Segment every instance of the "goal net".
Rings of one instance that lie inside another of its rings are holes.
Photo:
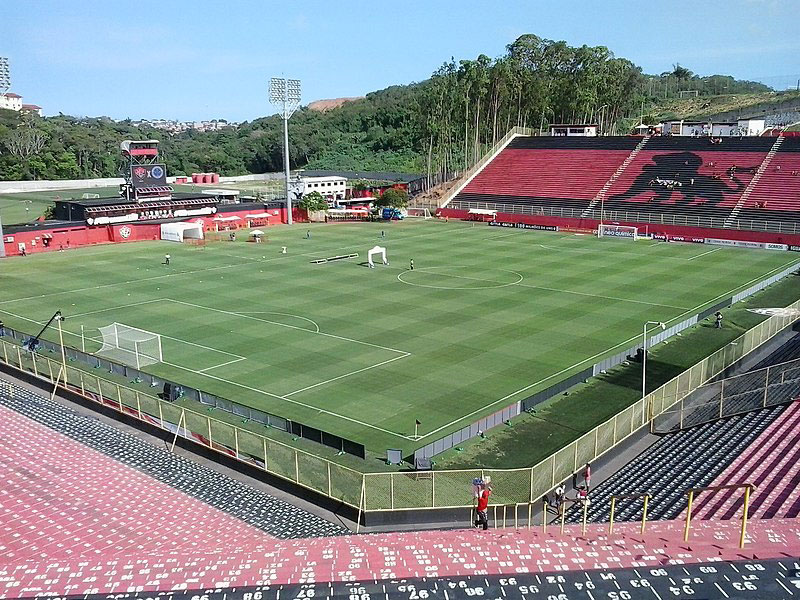
[[[428,208],[426,207],[408,207],[407,210],[407,217],[417,217],[427,219],[431,219],[433,218]]]
[[[107,326],[99,328],[102,337],[103,345],[97,353],[113,360],[138,368],[157,363],[163,360],[160,335],[151,332],[115,322]]]
[[[631,226],[625,226],[601,224],[598,228],[597,233],[597,237],[607,237],[629,239],[635,240],[638,239],[638,228]]]

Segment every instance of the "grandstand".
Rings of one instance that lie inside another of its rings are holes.
[[[483,596],[517,598],[536,597],[540,593],[582,599],[588,589],[597,597],[634,597],[644,586],[667,595],[676,581],[689,576],[692,588],[706,597],[766,598],[794,583],[786,576],[800,550],[800,528],[793,519],[773,519],[768,526],[751,523],[746,551],[724,542],[737,534],[737,523],[706,520],[695,524],[691,545],[683,543],[681,522],[652,523],[646,539],[633,525],[620,525],[611,536],[602,525],[559,529],[519,528],[509,531],[510,522],[487,532],[454,530],[341,536],[346,530],[296,509],[287,511],[285,504],[79,414],[5,378],[0,382],[0,425],[6,459],[0,467],[6,485],[0,494],[0,557],[1,598],[51,597],[82,598],[119,594],[127,598],[149,597],[159,590],[176,599],[202,596],[210,600],[235,598],[336,597],[341,596],[450,599]]]
[[[591,490],[587,519],[594,522],[607,522],[610,517],[611,496],[634,493],[650,494],[648,519],[674,519],[685,516],[686,504],[685,491],[691,488],[726,486],[733,483],[751,483],[756,486],[749,512],[751,519],[796,518],[800,513],[800,435],[797,430],[800,419],[800,383],[795,374],[800,354],[800,335],[795,335],[744,373],[701,388],[686,400],[686,409],[672,423],[677,431],[664,435]],[[724,490],[720,493],[700,496],[692,512],[694,519],[732,519],[742,517],[742,495],[735,490]],[[637,520],[642,516],[642,502],[625,502],[615,510],[615,520]],[[734,415],[723,419],[721,400],[709,401],[710,387],[728,389],[734,403],[726,404],[725,415]],[[567,519],[576,524],[583,520],[583,506],[577,503],[569,508]]]
[[[707,137],[528,137],[518,135],[492,160],[442,205],[446,209],[456,211],[474,208],[496,210],[502,213],[647,224],[653,229],[666,225],[777,232],[791,234],[800,233],[800,140],[796,138],[772,137],[727,137],[718,143]]]

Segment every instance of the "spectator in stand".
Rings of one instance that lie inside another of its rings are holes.
[[[476,528],[481,526],[484,531],[488,529],[488,504],[489,498],[492,492],[492,488],[483,482],[480,487],[480,491],[478,498],[476,510],[477,510],[477,520],[473,523]]]
[[[583,473],[583,477],[586,491],[590,490],[591,472],[591,467],[590,463],[586,463]]]

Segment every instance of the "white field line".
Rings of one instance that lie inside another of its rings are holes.
[[[5,304],[81,292],[112,288],[118,286],[145,282],[206,272],[267,263],[279,260],[285,260],[290,256],[317,257],[321,254],[341,250],[354,249],[354,244],[350,245],[296,254],[283,255],[267,259],[248,259],[252,262],[230,264],[186,271],[174,272],[143,278],[80,288],[5,300],[0,301],[0,305]],[[396,241],[400,242],[408,239],[437,234],[443,234],[473,228],[471,227],[454,227],[443,231],[432,231],[420,234],[406,236]]]
[[[327,380],[313,384],[297,390],[288,393],[284,395],[286,397],[303,392],[322,385],[336,381],[340,379],[366,371],[410,356],[409,354],[397,356],[392,358],[367,367],[362,368]]]
[[[165,365],[192,373],[270,397],[283,400],[293,404],[335,417],[406,440],[413,441],[414,437],[398,433],[343,415],[286,397],[209,374],[206,371],[247,358],[211,348],[205,347],[210,350],[236,356],[236,360],[206,368],[200,371],[170,362],[162,361]],[[386,350],[402,354],[392,359],[366,368],[372,368],[412,355],[407,352],[384,347],[361,341],[319,332],[318,334],[356,343],[364,344]],[[28,318],[0,308],[2,313],[42,326],[43,322]],[[249,318],[261,321],[265,320],[198,305],[190,305],[203,309],[226,313],[243,318]],[[268,321],[264,321],[310,333],[317,333],[304,328]],[[327,381],[321,382],[312,387],[366,370],[361,369]],[[80,338],[80,334],[64,330],[65,334]],[[183,304],[190,304],[166,298],[158,300],[177,302]],[[189,344],[198,345],[177,338],[168,338]],[[88,337],[94,341],[102,341],[96,338]],[[305,390],[295,390],[293,394]]]
[[[239,360],[244,360],[247,358],[237,354],[224,351],[215,348],[173,337],[161,334],[157,334],[161,337],[189,345],[197,347],[214,352],[224,354],[235,358]],[[167,300],[166,298],[161,300]]]
[[[261,318],[249,315],[225,310],[192,303],[168,298],[165,298],[165,300],[192,307],[220,313],[241,318],[253,320],[314,334],[368,346],[400,354],[406,356],[411,353],[404,351],[372,343],[323,332],[316,332],[305,328]]]
[[[202,348],[209,351],[235,357],[237,362],[240,360],[245,360],[247,358],[236,354],[181,339],[161,334],[154,334],[164,338],[170,339],[177,342]],[[16,318],[30,322],[39,325],[44,325],[44,321],[39,321],[25,317],[4,309],[0,309],[0,312],[10,315]],[[94,336],[84,335],[83,338],[103,344],[103,340]],[[62,334],[81,338],[81,334],[64,329]],[[163,301],[168,299],[159,299],[153,301]],[[216,365],[214,368],[222,365]]]
[[[562,252],[591,253],[595,251],[589,248],[566,248],[551,246],[534,242],[532,246],[538,246],[544,249]],[[725,248],[720,247],[688,258],[673,256],[658,256],[659,259],[689,261]],[[494,241],[517,234],[521,235],[526,234],[531,234],[530,231],[521,230],[503,235],[484,238],[482,239],[486,241]],[[615,254],[622,254],[642,256],[641,252],[616,251]],[[652,247],[667,243],[663,241],[660,241],[652,244],[648,244],[648,247]],[[502,243],[515,243],[509,240],[506,240]]]
[[[197,370],[197,373],[204,373],[207,371],[218,368],[226,366],[247,359],[241,356],[241,358],[237,358],[220,364],[209,367],[203,369]]]
[[[311,405],[283,396],[271,393],[261,389],[255,388],[206,373],[200,373],[192,369],[168,362],[164,362],[163,364],[193,373],[243,389],[257,393],[276,399],[285,401],[312,410],[369,428],[390,435],[406,440],[413,441],[413,437],[398,433],[349,417]]]
[[[628,339],[592,356],[584,359],[560,371],[508,394],[503,397],[488,404],[423,435],[418,439],[423,439],[437,433],[442,430],[484,411],[489,408],[505,401],[566,372],[604,355],[613,350],[640,338],[638,334]],[[765,279],[775,272],[783,269],[798,261],[791,261],[772,270],[715,297],[681,314],[666,321],[667,324],[677,321],[707,305],[712,303],[719,299],[732,294],[738,290],[758,281]]]
[[[104,312],[108,312],[120,309],[123,309],[161,301],[159,297],[158,299],[154,299],[117,306],[90,311],[82,313],[71,314],[66,311],[62,311],[65,313],[65,318],[75,319],[74,318],[97,314]]]
[[[714,249],[702,253],[691,257],[686,260],[690,261],[703,256],[722,250],[722,246]]]
[[[279,315],[293,317],[299,319],[304,320],[312,324],[315,328],[314,333],[319,333],[320,329],[319,325],[313,320],[309,318],[294,314],[290,313],[276,312],[272,311],[239,311],[234,314],[242,316],[246,315],[267,314]]]
[[[520,231],[513,231],[511,232],[500,235],[483,238],[481,238],[485,241],[495,241],[495,240],[511,236],[516,235],[520,233]],[[523,233],[529,233],[524,231],[523,231]]]
[[[575,291],[527,284],[520,282],[512,284],[506,284],[507,286],[514,285],[524,287],[561,293],[600,298],[617,301],[670,308],[680,310],[687,310],[688,307],[677,306],[630,299]],[[504,282],[466,276],[443,273],[433,273],[448,277],[491,283],[501,284]],[[398,274],[398,280],[403,281],[400,277],[406,273],[410,273],[410,270],[405,270]],[[428,272],[423,269],[417,269],[417,271]],[[450,288],[441,288],[444,289],[452,289]]]

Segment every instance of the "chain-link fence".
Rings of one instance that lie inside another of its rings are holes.
[[[666,433],[698,425],[726,417],[789,402],[800,396],[800,358],[715,382],[697,388],[692,394],[681,399],[675,407],[658,415],[653,419],[651,430],[655,433]]]

